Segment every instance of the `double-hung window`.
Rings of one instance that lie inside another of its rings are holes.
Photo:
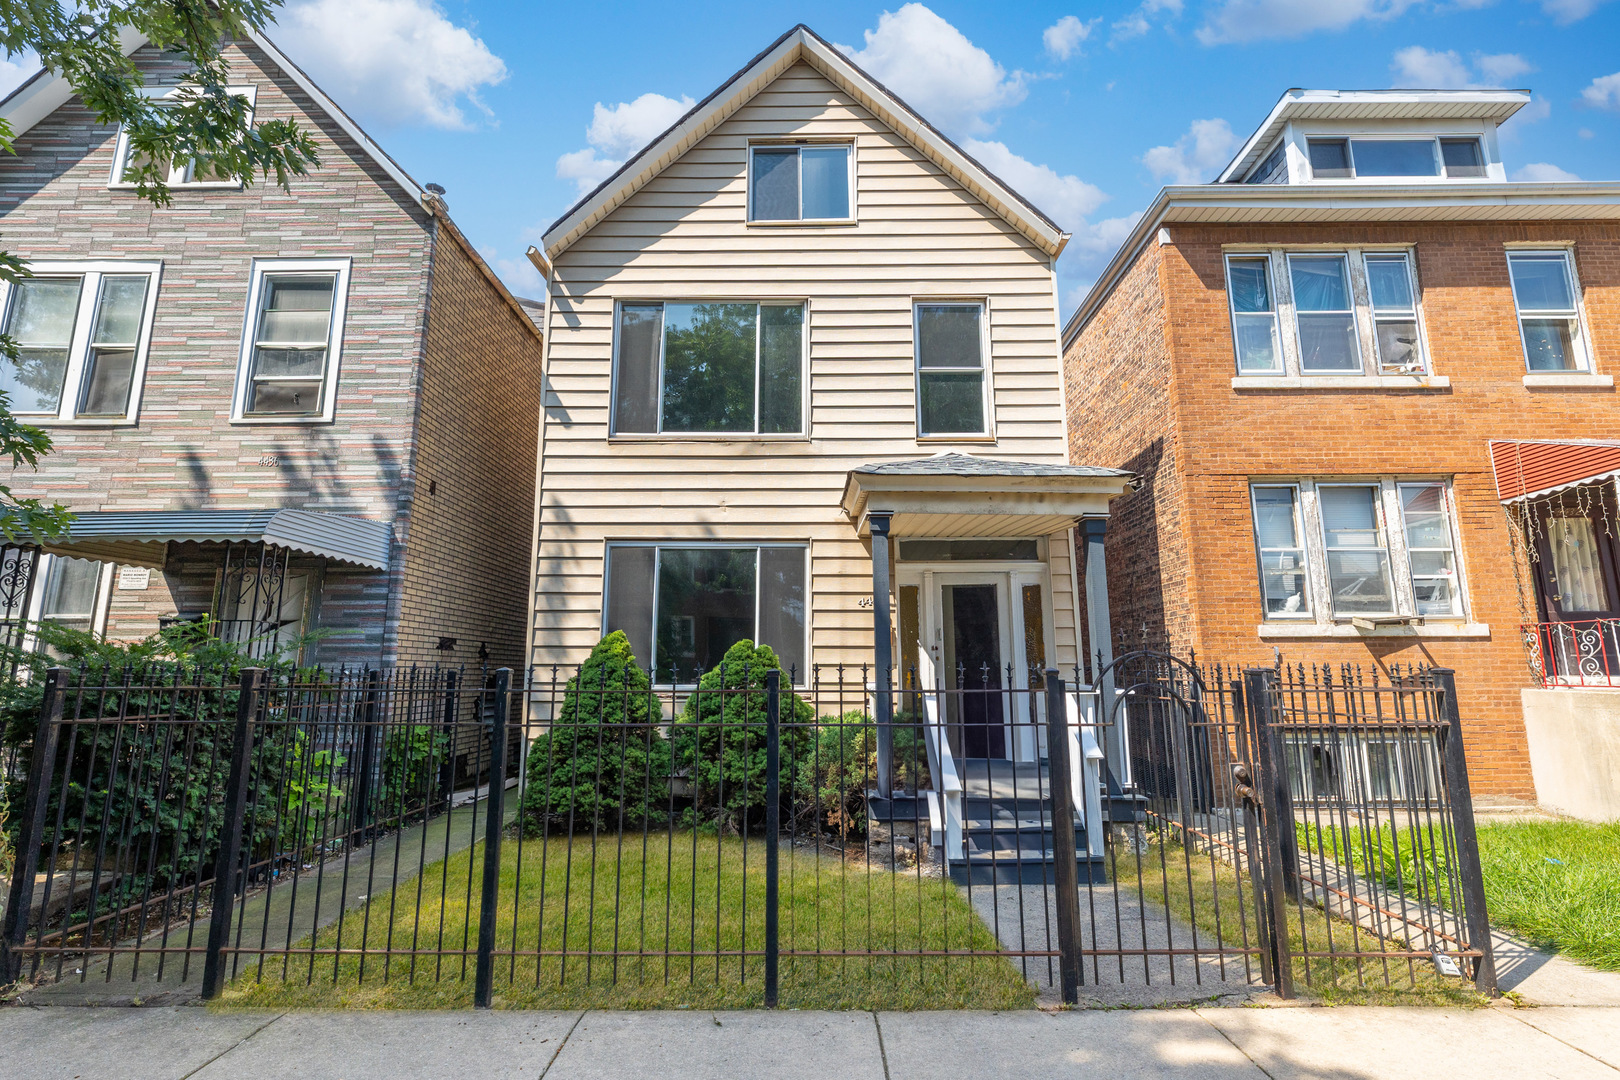
[[[1280,248],[1267,251],[1233,252],[1226,256],[1227,287],[1238,378],[1235,387],[1246,377],[1284,376],[1294,379],[1427,375],[1429,367],[1424,343],[1413,254],[1405,250],[1290,251]]]
[[[235,420],[258,422],[303,422],[332,419],[335,409],[335,394],[349,274],[349,260],[261,260],[254,262],[233,413]]]
[[[1531,372],[1589,371],[1588,355],[1582,332],[1574,270],[1569,251],[1510,251],[1507,257],[1527,367]]]
[[[1303,373],[1359,373],[1361,369],[1360,351],[1346,255],[1295,254],[1288,257],[1299,345],[1300,366]]]
[[[793,672],[798,685],[806,684],[807,545],[801,544],[724,545],[674,541],[667,543],[615,543],[608,546],[603,632],[624,631],[639,664],[654,671],[654,681],[662,685],[695,683],[700,675],[716,666],[733,644],[746,639],[774,649],[783,670]]]
[[[1388,477],[1375,480],[1299,480],[1254,482],[1250,488],[1263,615],[1267,621],[1286,620],[1323,623],[1364,618],[1386,620],[1458,619],[1465,614],[1457,551],[1455,510],[1448,482]]]
[[[980,302],[925,302],[914,305],[914,322],[917,374],[917,429],[919,437],[982,436],[989,435],[989,387],[986,343],[985,306]]]
[[[0,359],[0,388],[7,393],[13,412],[34,422],[134,423],[138,410],[161,268],[157,263],[102,262],[98,263],[31,263],[31,275],[7,287],[0,331],[10,336],[19,348],[16,363]]]
[[[753,222],[844,222],[854,219],[852,195],[853,151],[850,144],[757,145],[750,148],[749,177],[749,220]]]
[[[804,433],[805,304],[705,301],[701,302],[621,303],[617,311],[616,364],[613,398],[614,434],[795,435]]]

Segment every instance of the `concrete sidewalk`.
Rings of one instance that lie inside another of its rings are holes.
[[[1002,1013],[608,1012],[211,1012],[195,1007],[141,1008],[18,1007],[0,1010],[0,1058],[5,1076],[38,1080],[283,1080],[506,1080],[617,1078],[692,1080],[809,1077],[819,1080],[972,1080],[1107,1077],[1111,1080],[1182,1076],[1264,1080],[1448,1080],[1452,1077],[1620,1078],[1620,1007],[1513,1008],[1505,1005],[1476,1010],[1281,1007]]]

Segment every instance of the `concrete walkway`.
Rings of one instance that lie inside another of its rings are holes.
[[[98,1009],[46,1007],[0,1009],[4,1075],[35,1080],[223,1080],[244,1075],[263,1080],[460,1080],[464,1078],[710,1080],[714,1077],[890,1080],[1108,1077],[1112,1080],[1189,1076],[1242,1080],[1448,1080],[1456,1076],[1617,1080],[1620,1075],[1620,1008],[1515,1009],[1505,1005],[1481,1010],[1369,1008],[1220,1008],[1017,1013],[599,1012],[313,1012],[211,1012],[193,1007]]]

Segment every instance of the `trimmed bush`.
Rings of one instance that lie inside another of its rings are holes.
[[[877,785],[877,728],[871,716],[857,709],[835,718],[824,717],[818,722],[816,739],[795,768],[796,808],[799,814],[799,827],[832,833],[841,837],[864,836],[867,830],[867,791]],[[928,763],[919,728],[901,716],[891,725],[892,745],[891,773],[894,790],[913,790],[928,782]]]
[[[658,726],[663,717],[645,671],[637,665],[625,633],[616,630],[598,643],[565,688],[561,706],[548,731],[533,742],[528,759],[526,787],[521,806],[522,824],[527,835],[643,825],[664,820],[669,800],[670,749]]]
[[[780,667],[773,649],[744,640],[733,645],[715,668],[703,675],[672,730],[674,758],[679,773],[687,778],[692,793],[691,823],[716,826],[726,831],[743,831],[763,821],[766,777],[766,673]],[[782,799],[791,798],[794,765],[810,742],[807,726],[815,716],[811,707],[784,684],[779,696],[781,727],[779,777]]]

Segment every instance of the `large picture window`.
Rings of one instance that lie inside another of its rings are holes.
[[[12,337],[18,347],[17,361],[0,360],[0,389],[7,391],[13,412],[33,419],[62,422],[131,423],[136,419],[161,265],[157,263],[31,264],[32,275],[7,287],[0,331]]]
[[[613,544],[608,546],[604,632],[624,631],[638,660],[654,672],[654,681],[663,685],[695,683],[700,675],[716,666],[731,646],[744,639],[772,647],[785,671],[792,671],[800,686],[806,683],[807,546],[800,544],[733,546],[673,542],[669,544]]]
[[[915,305],[915,335],[917,368],[918,436],[987,435],[987,368],[985,352],[984,304],[975,302],[928,302]]]
[[[233,418],[256,422],[303,422],[332,419],[335,407],[335,388],[344,319],[349,268],[348,260],[264,260],[254,264]]]
[[[1449,483],[1442,480],[1413,480],[1392,477],[1352,481],[1302,479],[1252,483],[1251,499],[1264,619],[1327,622],[1360,619],[1462,619],[1465,605],[1458,555],[1455,511]]]
[[[1583,338],[1572,261],[1567,251],[1542,252],[1516,251],[1507,254],[1513,294],[1519,319],[1522,341],[1528,370],[1534,372],[1583,371],[1589,369]]]
[[[626,303],[619,305],[613,423],[615,434],[802,434],[803,428],[805,305],[715,301],[711,302]]]

